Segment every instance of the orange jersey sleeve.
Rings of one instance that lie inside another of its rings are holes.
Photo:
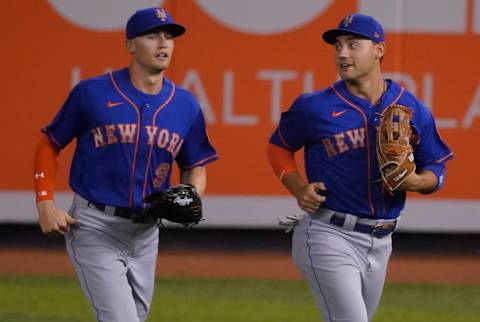
[[[36,199],[37,202],[45,200],[54,200],[54,179],[57,168],[57,158],[59,154],[59,150],[52,144],[46,135],[43,134],[37,146],[34,159],[33,170],[33,176]]]
[[[294,152],[288,150],[273,144],[269,143],[267,147],[267,154],[271,165],[274,172],[281,181],[286,174],[293,172],[298,172],[297,165],[295,159]]]

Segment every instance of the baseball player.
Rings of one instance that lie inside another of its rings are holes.
[[[156,222],[136,223],[130,219],[142,210],[144,197],[154,191],[162,191],[169,187],[172,165],[175,160],[180,169],[180,182],[194,185],[202,193],[206,184],[206,165],[218,157],[207,136],[204,119],[199,105],[191,93],[177,86],[164,75],[172,59],[175,38],[184,34],[185,28],[179,24],[163,8],[149,8],[136,11],[129,19],[126,26],[126,47],[131,56],[129,67],[79,82],[73,89],[53,121],[42,130],[44,134],[38,144],[34,164],[34,176],[39,222],[44,234],[65,234],[66,247],[82,288],[93,309],[97,321],[146,321],[153,293],[159,232]],[[70,185],[74,193],[74,200],[68,214],[56,207],[53,200],[53,187],[57,154],[75,138],[77,142],[70,171]]]
[[[427,194],[442,188],[445,176],[445,162],[452,157],[452,153],[439,136],[430,110],[412,94],[397,83],[382,76],[381,63],[386,51],[383,28],[374,17],[361,14],[353,14],[345,17],[336,29],[325,31],[322,39],[334,47],[336,67],[341,80],[323,90],[299,96],[287,112],[283,113],[279,124],[270,139],[268,149],[270,162],[277,176],[294,197],[305,214],[287,217],[281,224],[293,226],[292,251],[293,260],[308,282],[324,321],[361,322],[371,321],[380,299],[385,279],[387,264],[392,250],[391,235],[397,226],[400,214],[405,205],[406,190]],[[376,133],[384,112],[396,104],[407,107],[413,116],[407,127],[414,129],[416,140],[412,140],[416,170],[393,191],[388,190],[380,172],[376,152]],[[294,157],[295,152],[304,147],[307,182],[298,172]]]

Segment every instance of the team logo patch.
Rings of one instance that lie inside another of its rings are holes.
[[[374,36],[373,34],[374,38],[380,38],[380,34],[378,32],[374,32]]]
[[[343,24],[346,28],[347,27],[351,24],[352,24],[354,17],[354,15],[350,15],[346,16],[343,20]]]
[[[163,22],[165,22],[167,19],[167,14],[165,10],[163,9],[156,9],[156,14],[159,19]]]

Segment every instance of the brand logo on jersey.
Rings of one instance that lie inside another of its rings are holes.
[[[349,110],[345,109],[343,110],[338,112],[334,111],[332,111],[332,117],[336,118],[344,114],[344,113],[348,111]]]
[[[352,24],[354,17],[353,15],[350,15],[346,16],[343,20],[343,24],[346,28],[347,27],[351,24]]]
[[[333,137],[328,137],[323,139],[322,142],[324,146],[326,154],[330,158],[343,153],[347,151],[352,149],[356,149],[365,147],[365,128],[358,128],[334,134]]]
[[[119,105],[123,104],[123,102],[116,102],[108,101],[107,103],[107,107],[110,108],[112,108]]]
[[[120,143],[127,144],[131,144],[135,143],[137,132],[137,124],[109,124],[91,129],[91,132],[93,136],[93,141],[95,148],[100,148],[108,145]],[[165,149],[173,155],[177,155],[184,141],[177,133],[169,131],[168,129],[151,126],[145,126],[148,137],[146,144],[149,145],[156,145],[158,148]]]
[[[164,9],[156,9],[156,14],[159,19],[163,22],[165,22],[167,19],[167,14]]]

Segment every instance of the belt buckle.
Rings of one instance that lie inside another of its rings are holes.
[[[371,234],[374,237],[378,238],[382,238],[386,236],[387,234],[387,229],[384,229],[382,223],[377,223],[373,228]]]
[[[88,202],[87,205],[87,207],[100,211],[104,211],[96,204],[91,202]]]

